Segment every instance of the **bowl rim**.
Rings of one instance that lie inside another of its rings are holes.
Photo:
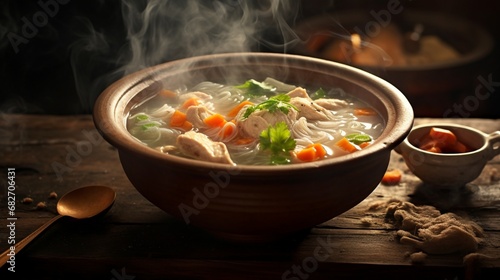
[[[94,105],[93,116],[94,123],[101,136],[119,150],[125,150],[162,161],[170,162],[180,166],[213,170],[231,170],[247,174],[256,173],[287,173],[297,170],[306,170],[358,160],[369,154],[375,154],[391,150],[401,143],[411,131],[414,119],[413,110],[408,100],[395,86],[380,78],[363,70],[347,65],[322,59],[298,55],[274,53],[252,52],[242,52],[238,53],[225,53],[213,54],[191,57],[168,62],[143,69],[128,75],[114,82],[100,94]],[[343,79],[367,86],[375,87],[380,92],[390,92],[391,94],[385,95],[384,105],[388,111],[385,127],[381,135],[368,147],[354,153],[313,162],[284,165],[231,165],[220,163],[205,162],[200,160],[180,157],[161,153],[141,143],[126,131],[125,109],[132,97],[131,89],[143,89],[155,82],[155,77],[159,72],[171,70],[184,72],[189,71],[184,69],[179,70],[179,66],[199,62],[209,68],[211,63],[215,60],[226,61],[240,61],[251,58],[260,63],[271,61],[286,63],[289,68],[291,63],[295,67],[301,67],[314,66],[316,71],[335,69],[336,73],[348,73],[349,77]],[[388,107],[388,102],[393,103],[393,107]],[[120,116],[119,112],[125,113]]]

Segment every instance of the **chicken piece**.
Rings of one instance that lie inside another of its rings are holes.
[[[329,120],[333,118],[332,112],[317,104],[310,99],[301,97],[294,97],[290,100],[290,104],[294,105],[299,110],[298,117],[304,117],[308,120],[314,121],[317,120],[322,121]]]
[[[331,110],[338,110],[347,107],[349,103],[347,101],[338,99],[328,98],[321,98],[316,100],[315,99],[314,103],[326,109]]]
[[[209,127],[205,124],[204,119],[211,115],[215,114],[214,113],[204,106],[197,105],[199,106],[191,106],[187,109],[186,114],[186,120],[192,123],[194,127],[199,128],[206,128]]]
[[[269,123],[263,118],[260,116],[252,114],[247,118],[237,123],[239,130],[243,136],[244,135],[245,135],[255,139],[259,138],[259,136],[261,132],[269,127]]]
[[[254,112],[247,118],[241,118],[241,115],[237,116],[237,120],[239,120],[237,123],[240,133],[247,136],[257,139],[262,131],[266,129],[270,126],[274,126],[277,122],[285,122],[290,128],[297,119],[298,112],[294,110],[289,110],[288,114],[285,114],[279,111],[272,113],[266,110],[260,110],[255,112]]]
[[[178,136],[176,141],[180,151],[186,156],[200,160],[211,162],[220,163],[224,163],[234,165],[234,163],[230,157],[229,153],[225,144],[221,142],[215,142],[211,140],[204,134],[193,131],[189,131],[185,133]]]
[[[305,98],[309,100],[311,100],[311,99],[308,94],[306,90],[305,89],[300,87],[296,87],[296,88],[288,92],[287,95],[291,97],[291,98],[298,97]]]

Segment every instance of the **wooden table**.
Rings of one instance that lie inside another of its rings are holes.
[[[14,238],[19,241],[56,214],[57,199],[48,197],[52,191],[60,196],[77,187],[96,184],[112,186],[117,191],[117,200],[108,214],[100,219],[87,221],[76,221],[68,218],[60,220],[15,257],[15,273],[8,271],[9,263],[1,269],[1,279],[49,279],[197,279],[204,278],[227,279],[363,279],[497,279],[500,267],[500,156],[490,161],[480,177],[460,191],[438,191],[423,184],[409,172],[399,154],[393,153],[389,168],[398,168],[404,171],[402,182],[393,186],[379,185],[369,197],[351,210],[304,233],[295,235],[273,243],[256,245],[235,244],[216,239],[202,230],[194,228],[174,219],[151,204],[136,191],[126,178],[119,162],[116,150],[96,134],[91,116],[0,115],[0,167],[2,192],[0,201],[1,211],[0,250],[6,250],[8,237],[13,233],[8,230],[7,174],[9,168],[15,168],[16,198]],[[412,263],[407,255],[415,249],[399,243],[394,225],[384,219],[384,214],[366,213],[369,203],[392,198],[435,206],[442,211],[465,212],[485,230],[485,238],[477,252],[492,257],[470,265],[463,265],[464,254],[429,255],[423,263]],[[449,122],[471,125],[486,132],[500,130],[500,120],[472,119],[448,119]],[[30,205],[21,202],[26,196],[34,199]],[[433,122],[437,119],[417,119],[416,123]],[[38,202],[46,202],[46,208],[37,208]],[[320,261],[317,257],[318,249],[323,253]],[[489,273],[497,274],[494,278]]]

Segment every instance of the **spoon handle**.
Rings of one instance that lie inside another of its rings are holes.
[[[61,215],[57,215],[51,219],[20,241],[15,244],[10,246],[14,247],[14,251],[17,256],[17,253],[21,250],[33,240],[41,233],[56,221],[62,217],[64,217]],[[6,263],[8,262],[10,258],[9,254],[12,255],[12,251],[9,249],[12,247],[10,247],[0,255],[0,267],[1,267]]]

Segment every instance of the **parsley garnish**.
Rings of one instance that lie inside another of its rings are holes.
[[[318,90],[311,95],[311,99],[316,100],[316,99],[325,98],[326,96],[326,92],[321,88],[318,89]]]
[[[144,114],[140,114],[136,116],[136,120],[138,121],[142,121],[147,120],[150,118],[146,115]]]
[[[296,146],[296,141],[291,137],[291,133],[288,127],[285,122],[279,122],[274,125],[269,127],[261,132],[259,137],[260,141],[260,150],[270,150],[271,154],[271,158],[270,162],[275,165],[284,164],[290,163],[291,159],[290,151],[294,150]]]
[[[354,133],[346,136],[346,139],[352,143],[358,145],[365,142],[369,142],[373,140],[372,139],[369,135],[366,134]]]
[[[266,110],[272,113],[276,112],[278,110],[284,113],[284,114],[288,114],[290,109],[294,109],[298,111],[298,109],[293,105],[289,103],[291,97],[285,94],[280,94],[275,96],[271,97],[267,100],[257,105],[252,106],[247,108],[243,116],[244,118],[248,118],[252,113],[258,110]]]
[[[244,84],[236,86],[235,87],[239,89],[243,89],[246,90],[246,94],[250,96],[261,96],[273,94],[275,93],[276,89],[275,87],[264,82],[259,82],[253,79],[249,79],[251,80],[247,80]]]
[[[147,130],[151,128],[160,126],[160,124],[156,122],[153,122],[149,123],[141,125],[141,127],[143,130]]]

